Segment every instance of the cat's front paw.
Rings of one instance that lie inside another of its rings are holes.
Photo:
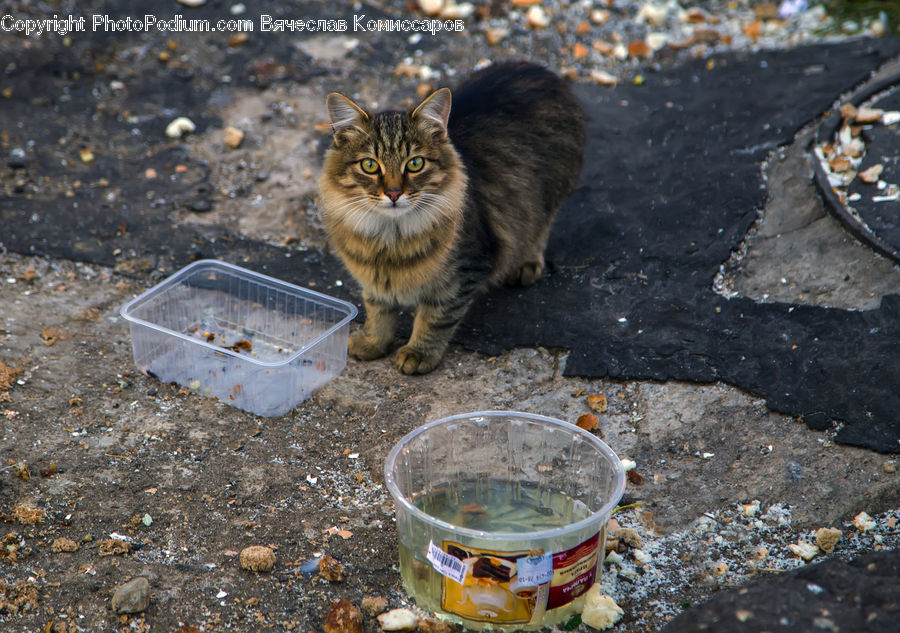
[[[348,345],[348,351],[351,356],[360,360],[371,360],[386,356],[391,340],[376,339],[375,337],[367,336],[362,329],[351,334]]]
[[[440,351],[430,352],[425,352],[407,344],[403,346],[398,350],[395,361],[395,367],[405,375],[422,374],[429,373],[435,368],[442,358],[442,354]]]
[[[532,285],[543,275],[544,269],[544,264],[540,261],[532,261],[524,264],[517,270],[507,276],[505,280],[506,285],[514,287],[524,287]]]

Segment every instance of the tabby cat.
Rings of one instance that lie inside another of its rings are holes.
[[[322,214],[330,243],[362,288],[366,315],[365,325],[350,336],[349,353],[365,361],[386,355],[393,341],[399,310],[415,307],[412,335],[396,354],[395,365],[405,374],[430,372],[440,361],[456,328],[477,295],[493,284],[531,285],[543,274],[545,248],[554,216],[576,182],[581,165],[584,140],[584,114],[576,97],[561,79],[540,66],[524,62],[498,63],[476,73],[453,92],[441,87],[410,111],[368,112],[337,92],[326,97],[333,133],[319,184]]]

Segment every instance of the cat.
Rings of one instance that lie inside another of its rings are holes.
[[[395,366],[404,374],[428,373],[438,365],[458,324],[479,294],[495,284],[530,285],[543,275],[545,249],[553,219],[577,181],[582,162],[585,131],[584,112],[568,84],[547,69],[528,62],[504,62],[480,70],[453,91],[440,87],[411,110],[371,113],[337,92],[326,96],[333,136],[319,182],[321,210],[328,240],[362,288],[366,317],[363,327],[350,335],[349,354],[364,361],[387,355],[393,342],[399,312],[405,308],[415,308],[412,335],[396,353]]]

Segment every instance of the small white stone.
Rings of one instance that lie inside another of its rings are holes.
[[[418,3],[423,12],[430,16],[438,15],[441,11],[444,4],[443,0],[419,0]]]
[[[609,21],[611,17],[611,13],[609,11],[601,9],[593,9],[590,14],[590,18],[593,23],[600,25],[604,24]]]
[[[170,138],[180,138],[185,135],[194,132],[197,126],[188,117],[177,117],[168,124],[165,131],[166,136]]]
[[[224,131],[224,142],[226,146],[235,149],[240,146],[244,138],[244,132],[238,128],[231,126],[227,126]]]
[[[397,608],[377,616],[379,624],[384,631],[412,631],[418,628],[418,616],[408,608]]]
[[[526,14],[526,19],[531,26],[535,28],[545,28],[551,23],[545,11],[540,5],[533,5],[528,10]]]
[[[636,467],[636,462],[630,459],[626,458],[621,458],[620,462],[623,468],[626,472],[632,470]]]
[[[651,26],[660,26],[665,20],[668,13],[668,8],[665,6],[657,6],[648,3],[642,6],[637,15],[637,20],[645,22]]]
[[[650,47],[652,51],[657,51],[663,48],[669,42],[669,36],[664,33],[654,32],[648,34],[645,39],[646,43]]]
[[[598,69],[592,69],[590,73],[590,78],[596,83],[600,85],[611,86],[618,84],[621,80],[619,78],[605,71]]]
[[[458,4],[451,1],[440,12],[440,17],[443,19],[464,19],[469,17],[475,13],[475,6],[470,2],[465,2]]]

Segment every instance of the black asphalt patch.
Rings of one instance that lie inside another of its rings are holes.
[[[900,452],[900,389],[900,296],[884,297],[879,309],[865,312],[724,298],[713,292],[713,280],[720,266],[743,239],[767,197],[759,165],[774,148],[790,143],[797,131],[829,109],[840,95],[859,84],[900,46],[900,39],[722,57],[711,71],[703,61],[650,76],[645,86],[623,86],[613,90],[585,86],[579,91],[590,117],[587,159],[582,182],[559,218],[547,252],[554,271],[537,290],[495,292],[472,314],[458,340],[489,353],[514,345],[541,345],[572,349],[565,371],[569,375],[665,380],[723,381],[764,397],[771,409],[802,417],[816,429],[840,425],[836,440],[889,453]]]
[[[900,571],[900,550],[868,553],[847,561],[836,558],[781,574],[775,574],[741,588],[721,592],[705,603],[686,611],[662,629],[664,633],[711,631],[734,633],[786,630],[798,632],[810,632],[823,630],[877,633],[895,631],[897,612],[900,607],[900,593],[896,579]]]
[[[803,417],[815,428],[841,424],[836,440],[885,452],[900,452],[900,297],[886,297],[878,310],[862,312],[721,298],[711,288],[717,270],[744,238],[766,198],[760,164],[774,148],[791,142],[795,134],[900,49],[897,38],[717,57],[711,69],[705,60],[647,75],[643,85],[577,87],[589,118],[589,140],[582,182],[563,209],[548,249],[550,275],[530,290],[498,289],[476,307],[456,335],[456,343],[491,354],[515,346],[545,346],[572,349],[566,368],[567,375],[706,382],[723,381],[765,398],[772,409]],[[260,85],[268,81],[303,81],[320,71],[288,44],[274,52],[254,49],[225,50],[210,45],[210,64],[186,69],[179,83],[137,53],[130,67],[110,55],[116,42],[100,38],[92,51],[37,49],[18,54],[9,82],[14,92],[0,113],[0,125],[9,132],[0,215],[2,246],[13,251],[97,263],[146,278],[158,277],[201,257],[218,258],[340,296],[359,298],[352,286],[331,287],[347,274],[332,256],[316,252],[299,252],[241,238],[214,227],[173,226],[169,218],[173,207],[204,208],[213,197],[207,169],[160,132],[177,111],[202,112],[222,72],[232,73],[238,85]],[[118,77],[142,87],[120,96],[111,82],[110,66],[118,64]],[[166,179],[141,178],[149,166],[165,165]],[[93,161],[83,161],[79,150],[96,145],[103,139]],[[222,123],[197,117],[199,132]],[[28,95],[31,85],[39,85],[43,95]]]

